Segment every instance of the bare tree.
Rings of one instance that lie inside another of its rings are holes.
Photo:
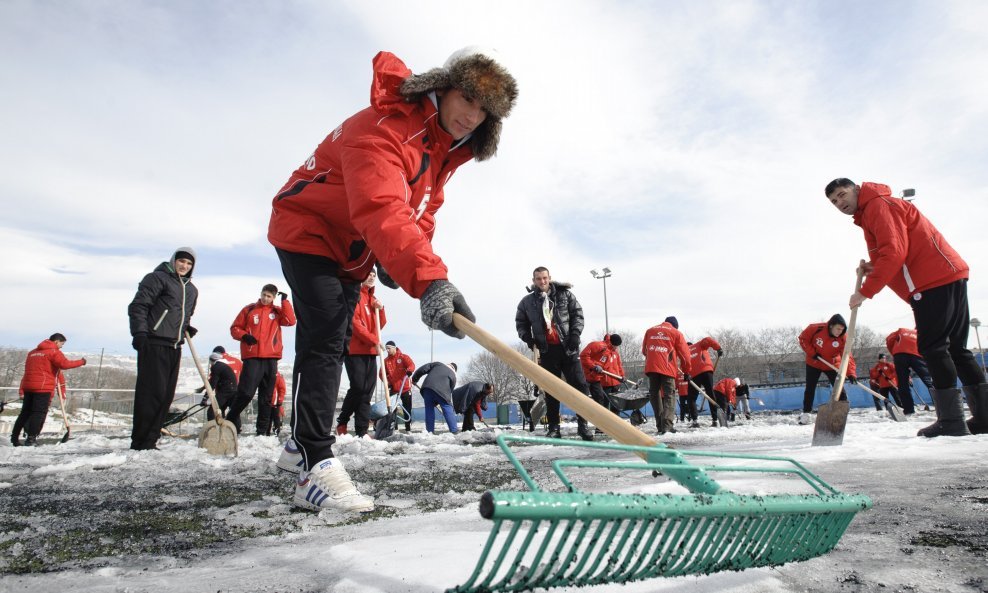
[[[527,379],[520,375],[491,352],[484,351],[471,357],[465,375],[468,380],[489,383],[494,386],[494,398],[496,403],[503,404],[514,400],[526,393],[531,393],[532,385]],[[526,356],[530,356],[531,352],[523,342],[519,342],[514,349]]]

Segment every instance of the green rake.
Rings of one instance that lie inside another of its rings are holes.
[[[856,513],[873,505],[867,496],[842,494],[795,461],[787,458],[672,449],[657,442],[456,313],[452,317],[457,328],[622,444],[567,441],[537,437],[500,435],[497,441],[531,491],[527,492],[487,492],[481,497],[480,515],[495,522],[474,572],[464,584],[447,591],[458,593],[516,591],[562,586],[629,582],[662,576],[676,576],[777,565],[812,558],[832,551]],[[643,461],[610,462],[586,460],[556,460],[552,466],[567,492],[545,491],[538,487],[508,445],[508,441],[545,445],[579,447],[637,454]],[[689,494],[606,494],[579,492],[564,471],[568,467],[659,472],[687,489]],[[709,472],[757,473],[801,478],[814,493],[757,495],[732,493],[710,477]],[[699,465],[686,461],[686,456],[759,461],[761,466]]]
[[[464,584],[447,591],[459,593],[530,590],[536,588],[622,583],[653,578],[772,566],[813,558],[833,549],[857,512],[873,505],[867,496],[842,494],[795,461],[789,458],[677,450],[660,445],[649,447],[558,440],[539,437],[500,435],[497,440],[531,492],[487,492],[481,497],[480,514],[494,523],[476,568]],[[647,462],[612,462],[581,460],[556,460],[552,467],[567,492],[546,492],[536,484],[508,445],[508,441],[545,445],[585,447],[645,455]],[[694,494],[599,494],[578,491],[564,471],[567,467],[658,471],[689,489]],[[727,491],[707,475],[711,471],[786,474],[800,477],[815,494],[747,495]],[[689,456],[755,460],[777,464],[765,467],[692,465],[683,458]]]

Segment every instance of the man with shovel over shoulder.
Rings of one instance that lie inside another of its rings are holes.
[[[806,384],[804,395],[802,413],[799,418],[799,424],[813,424],[810,414],[813,408],[816,387],[821,373],[826,375],[832,387],[837,382],[837,372],[822,361],[826,361],[839,368],[846,339],[847,323],[840,314],[834,314],[827,322],[813,323],[806,327],[798,337],[799,345],[805,354],[806,374]],[[852,355],[848,361],[847,380],[854,385],[857,381],[855,362]],[[840,401],[847,401],[847,396],[842,386]]]
[[[933,379],[937,422],[917,432],[920,437],[963,436],[976,432],[988,432],[988,383],[983,370],[967,347],[970,319],[967,296],[968,266],[937,229],[911,202],[893,197],[887,185],[868,182],[858,185],[846,178],[837,178],[826,185],[825,194],[829,202],[863,229],[870,259],[862,265],[867,278],[849,300],[850,308],[855,308],[887,286],[911,305],[916,323],[918,349],[926,361]],[[973,416],[967,424],[964,420],[962,388]],[[956,388],[959,377],[962,389]]]

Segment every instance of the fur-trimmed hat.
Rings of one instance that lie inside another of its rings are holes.
[[[480,101],[488,117],[474,130],[470,141],[475,159],[481,161],[492,158],[496,153],[501,131],[502,119],[507,117],[515,103],[518,93],[516,80],[506,68],[495,50],[478,46],[469,46],[453,52],[442,68],[434,68],[424,73],[411,75],[401,84],[400,93],[410,102],[416,102],[432,91],[456,88]]]

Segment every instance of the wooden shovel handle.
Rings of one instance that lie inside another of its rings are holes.
[[[709,401],[712,406],[720,407],[715,400],[705,392],[705,390],[698,385],[691,379],[690,379],[689,383],[705,398]]]
[[[193,360],[204,383],[204,386],[209,398],[210,404],[214,414],[214,419],[217,425],[221,425],[223,419],[223,415],[218,405],[213,389],[209,383],[207,375],[199,359],[190,334],[186,330],[185,335]]]
[[[618,375],[601,369],[600,373],[614,379],[621,380],[629,385],[638,387],[636,383]]]
[[[884,401],[887,401],[887,398],[879,393],[874,391],[868,387],[866,387],[859,382],[857,386],[872,395]],[[834,366],[827,361],[821,358],[818,358],[821,362],[831,369],[835,371],[840,372],[838,368]]]
[[[844,382],[851,354],[857,315],[859,306],[852,309],[849,323],[846,332],[846,339],[842,355],[841,364],[831,397],[831,403],[838,401],[840,394],[843,389]],[[857,274],[855,288],[855,292],[859,291],[861,287],[864,273],[863,267],[865,263],[862,259],[857,269]]]
[[[558,377],[553,375],[495,337],[461,315],[453,313],[454,326],[499,358],[504,363],[536,384],[545,392],[571,408],[584,418],[620,443],[635,446],[654,446],[658,443],[653,439],[595,402],[588,396],[576,390]]]
[[[388,413],[392,412],[392,404],[389,391],[390,390],[385,369],[385,362],[383,354],[380,347],[381,334],[380,313],[380,309],[375,309],[375,323],[376,333],[378,340],[378,347],[377,347],[380,364],[380,372],[384,385],[384,394]]]

